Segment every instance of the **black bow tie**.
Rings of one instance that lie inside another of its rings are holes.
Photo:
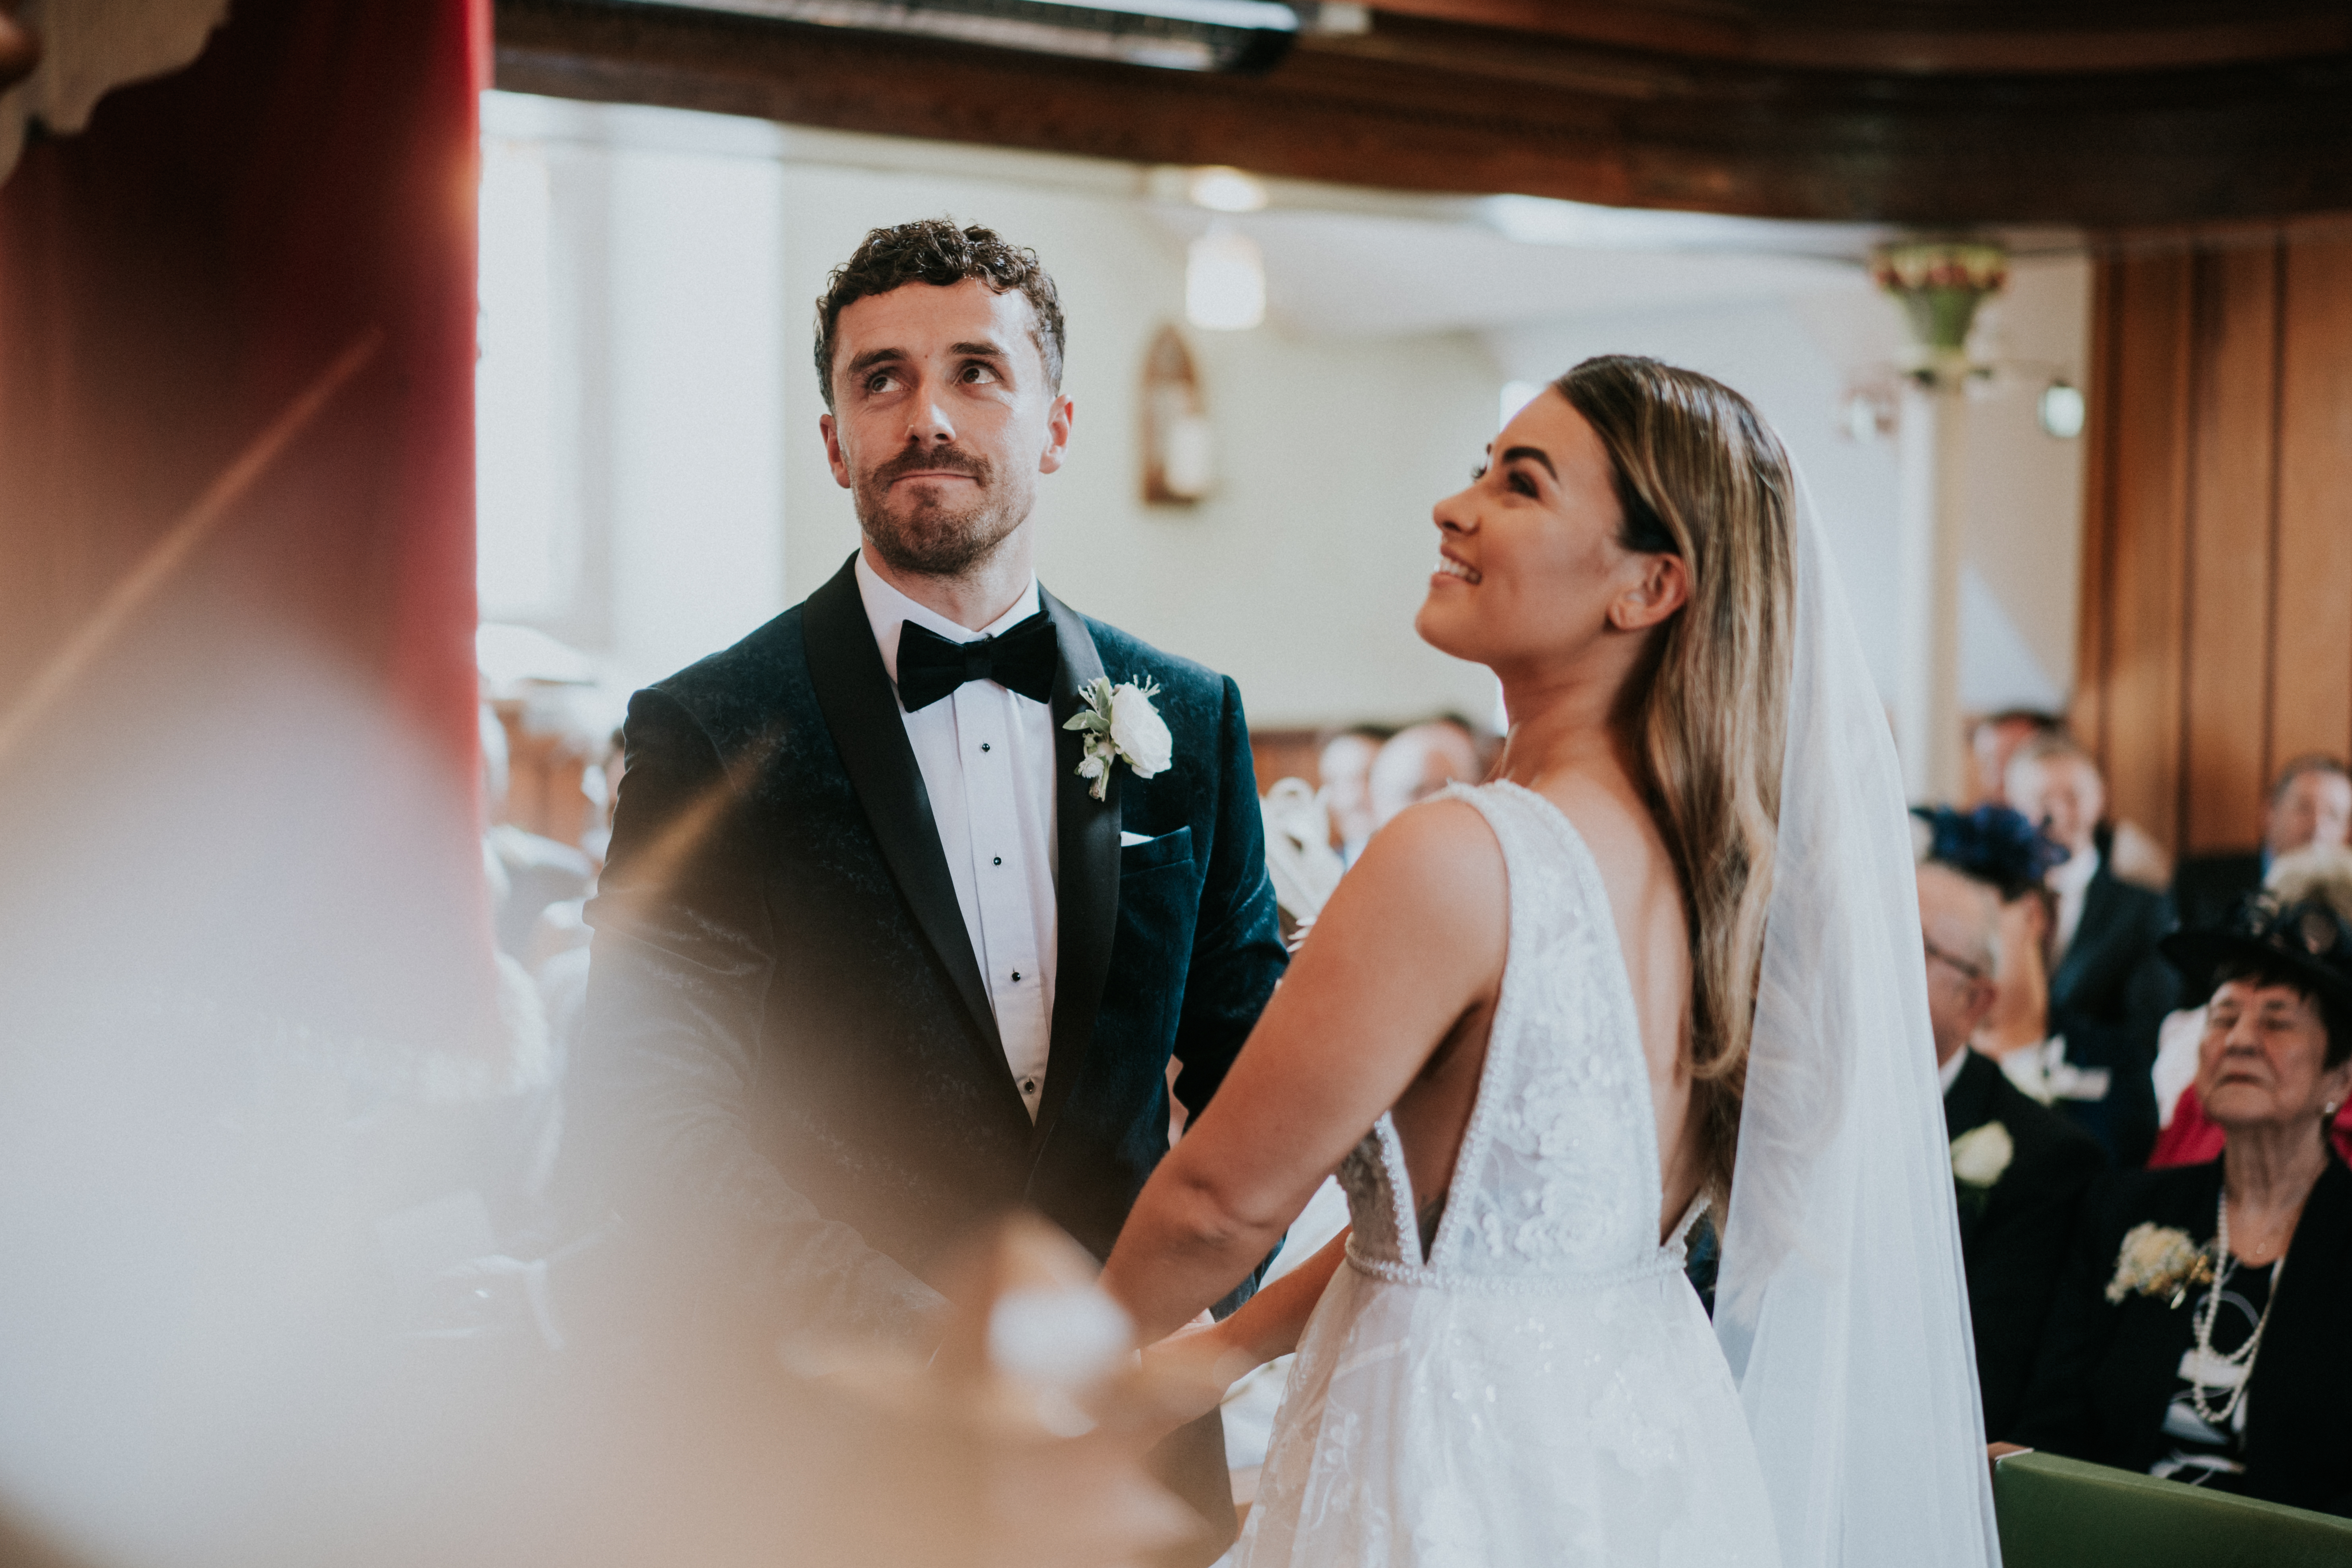
[[[1042,610],[996,636],[958,644],[911,622],[903,623],[898,658],[898,690],[905,710],[911,713],[951,694],[964,682],[990,679],[1041,703],[1049,701],[1058,658],[1057,637],[1048,615]]]

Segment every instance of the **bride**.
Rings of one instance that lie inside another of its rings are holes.
[[[1297,1352],[1237,1562],[1251,1565],[1997,1563],[1941,1118],[1931,1066],[1905,806],[1884,719],[1777,438],[1742,396],[1700,374],[1615,356],[1579,364],[1507,425],[1469,488],[1435,508],[1441,558],[1415,626],[1438,649],[1488,665],[1502,681],[1512,729],[1491,781],[1412,808],[1379,835],[1334,894],[1215,1100],[1146,1185],[1102,1277],[1149,1342],[1171,1333],[1242,1279],[1335,1168],[1349,1199],[1350,1229],[1223,1323],[1163,1340],[1152,1358],[1221,1384],[1277,1355]],[[1682,1272],[1685,1234],[1707,1205],[1726,1215],[1717,1321],[1711,1325]]]

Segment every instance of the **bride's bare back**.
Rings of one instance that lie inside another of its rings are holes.
[[[1671,857],[1654,822],[1623,779],[1564,770],[1553,776],[1515,780],[1542,795],[1567,816],[1591,852],[1604,882],[1637,1015],[1647,1064],[1663,1179],[1659,1224],[1662,1241],[1686,1210],[1701,1185],[1700,1163],[1686,1134],[1691,1080],[1684,1048],[1690,1010],[1691,977],[1687,918]],[[1413,1187],[1424,1210],[1423,1234],[1432,1235],[1475,1107],[1495,1012],[1496,993],[1489,993],[1454,1025],[1391,1111]]]

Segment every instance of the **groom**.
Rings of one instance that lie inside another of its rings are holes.
[[[986,230],[932,219],[871,232],[819,301],[815,357],[828,413],[819,422],[835,479],[851,493],[864,542],[830,583],[738,644],[635,696],[626,722],[627,767],[594,923],[583,1110],[608,1208],[700,1279],[693,1309],[707,1322],[713,1307],[771,1346],[884,1342],[928,1354],[942,1333],[934,1272],[955,1241],[996,1213],[1028,1205],[1103,1258],[1169,1141],[1169,1088],[1196,1115],[1215,1091],[1284,968],[1244,720],[1234,682],[1079,615],[1039,587],[1033,571],[1036,482],[1062,466],[1075,409],[1060,390],[1064,326],[1054,284],[1034,256]],[[1233,1514],[1215,1418],[1179,1435],[1163,1475],[1230,1538]],[[1067,726],[1104,677],[1125,690],[1106,734]]]

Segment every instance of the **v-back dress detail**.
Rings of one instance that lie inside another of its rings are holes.
[[[1615,924],[1596,863],[1566,816],[1542,796],[1511,784],[1450,790],[1481,812],[1501,846],[1508,883],[1508,937],[1501,990],[1474,1107],[1433,1243],[1423,1257],[1414,1200],[1393,1122],[1385,1113],[1339,1170],[1353,1221],[1347,1258],[1305,1328],[1236,1562],[1247,1568],[1473,1568],[1777,1563],[1776,1534],[1739,1398],[1707,1319],[1682,1272],[1688,1214],[1663,1247],[1656,1239],[1662,1183],[1646,1060]]]

